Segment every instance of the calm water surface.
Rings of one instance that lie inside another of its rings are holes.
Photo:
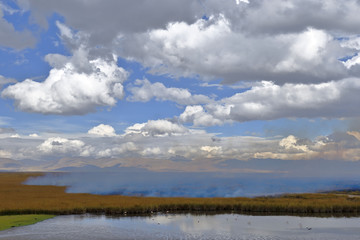
[[[49,239],[54,240],[77,239],[95,240],[100,239],[145,239],[149,240],[156,239],[240,239],[248,240],[253,239],[305,239],[348,240],[360,239],[360,218],[327,218],[305,217],[283,216],[253,216],[233,214],[205,215],[174,214],[160,214],[149,217],[122,217],[118,218],[102,216],[86,215],[72,215],[56,217],[33,225],[11,229],[0,232],[0,239],[33,240]]]

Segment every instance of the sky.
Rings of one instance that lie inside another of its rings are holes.
[[[198,171],[209,172],[226,171],[256,173],[274,172],[280,161],[318,161],[326,168],[328,161],[355,162],[360,160],[360,37],[359,33],[360,15],[360,3],[356,0],[321,0],[317,1],[303,0],[185,0],[181,1],[165,0],[107,0],[62,0],[0,0],[0,158],[17,161],[33,160],[44,163],[57,161],[57,167],[95,165],[99,167],[109,167],[119,164],[126,167],[138,167],[153,171]],[[234,163],[254,162],[251,166],[233,169]]]

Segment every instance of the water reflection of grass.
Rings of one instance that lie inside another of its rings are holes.
[[[41,173],[0,173],[0,215],[13,214],[70,214],[91,213],[114,214],[141,214],[155,212],[178,212],[182,211],[189,212],[223,212],[256,213],[313,214],[323,213],[334,214],[345,214],[349,213],[354,214],[360,213],[360,198],[349,196],[345,194],[290,194],[277,197],[237,198],[167,198],[145,197],[134,197],[114,195],[99,195],[85,194],[65,193],[65,187],[47,186],[31,186],[22,184],[28,177],[41,175]]]
[[[28,225],[48,219],[54,217],[54,215],[37,215],[33,214],[31,215],[22,215],[0,216],[0,231],[14,227],[16,227]]]

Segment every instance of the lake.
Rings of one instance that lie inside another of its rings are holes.
[[[164,239],[241,239],[247,240],[256,239],[322,239],[326,240],[337,239],[348,240],[360,239],[360,217],[344,218],[335,218],[331,217],[327,218],[311,217],[283,216],[257,216],[234,214],[200,215],[182,214],[156,214],[152,216],[136,217],[122,216],[124,217],[113,217],[101,215],[74,215],[60,216],[32,225],[10,229],[0,232],[0,239],[33,240],[49,239],[54,240],[77,239],[97,240],[100,239],[137,239],[141,240]]]
[[[211,172],[153,172],[146,170],[131,170],[124,168],[115,172],[77,172],[55,173],[47,173],[43,176],[28,179],[24,184],[33,185],[43,185],[66,186],[66,192],[71,193],[86,193],[106,195],[140,196],[153,197],[251,197],[269,195],[274,195],[288,193],[306,193],[328,191],[342,189],[347,189],[360,188],[360,178],[351,176],[349,178],[325,177],[294,177],[286,175],[276,174],[223,173]]]

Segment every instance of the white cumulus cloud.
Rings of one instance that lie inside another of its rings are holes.
[[[281,139],[280,143],[279,141],[279,146],[282,147],[287,150],[295,150],[304,152],[308,152],[309,150],[307,146],[298,143],[298,139],[294,136],[293,135],[289,135],[288,137]]]
[[[115,130],[112,126],[103,124],[101,124],[92,128],[88,131],[88,134],[101,136],[104,137],[111,137],[116,136],[116,134]]]
[[[99,58],[89,60],[87,49],[81,48],[75,52],[73,57],[66,61],[61,60],[62,67],[56,66],[50,71],[49,75],[43,82],[39,82],[28,79],[10,86],[3,90],[2,95],[4,97],[14,99],[16,107],[23,111],[47,114],[72,115],[80,115],[96,111],[96,107],[107,106],[114,106],[116,102],[124,96],[123,87],[123,83],[127,77],[127,72],[123,69],[117,66],[116,59],[109,61]],[[48,60],[55,65],[50,59],[58,63],[58,56],[48,56]],[[81,64],[82,68],[77,67]]]
[[[185,134],[189,132],[189,129],[177,123],[172,122],[168,120],[161,119],[159,120],[149,120],[148,122],[144,123],[138,123],[131,126],[126,129],[125,132],[126,135],[133,134],[141,134],[144,136],[162,136],[181,135]]]
[[[351,71],[338,60],[358,52],[351,46],[342,46],[340,39],[358,35],[360,3],[356,0],[339,1],[335,0],[287,0],[258,1],[240,0],[175,1],[165,0],[146,0],[136,3],[130,0],[118,1],[94,1],[90,2],[79,0],[69,1],[23,0],[17,4],[29,11],[33,19],[42,26],[47,26],[47,17],[55,10],[66,19],[66,23],[75,30],[89,36],[89,46],[99,52],[109,50],[124,57],[141,62],[146,67],[150,67],[152,72],[174,76],[198,76],[202,78],[223,79],[228,82],[270,80],[281,84],[287,81],[298,82],[324,82],[354,76],[360,76],[358,72]],[[75,33],[58,23],[62,38],[73,38]],[[108,14],[96,14],[104,11]],[[78,48],[75,43],[71,48]],[[80,11],[83,17],[77,16]],[[206,14],[205,20],[200,18]]]
[[[166,74],[172,76],[195,77],[199,75],[204,79],[219,78],[231,83],[243,81],[266,79],[278,82],[284,82],[290,79],[294,82],[320,82],[325,81],[334,76],[347,76],[347,70],[339,60],[345,52],[337,41],[326,31],[309,26],[297,32],[286,32],[279,34],[250,34],[244,31],[238,31],[229,18],[223,14],[212,15],[209,20],[200,19],[191,24],[184,22],[173,22],[168,24],[166,28],[153,30],[135,35],[124,40],[125,47],[122,54],[131,59],[137,60],[146,66],[151,68],[151,73]]]
[[[187,106],[184,111],[179,117],[180,121],[185,122],[191,122],[196,126],[206,126],[219,125],[223,123],[223,121],[219,119],[217,119],[212,115],[208,113],[206,113],[203,107],[199,105],[194,105],[196,106]]]
[[[189,90],[180,88],[168,88],[163,84],[159,82],[153,83],[146,79],[142,80],[136,80],[135,83],[136,86],[130,86],[129,91],[133,94],[127,98],[130,101],[138,101],[145,102],[149,101],[153,98],[159,101],[172,101],[183,105],[200,104],[212,102],[210,98],[204,95],[192,95]]]
[[[251,88],[250,90],[236,94],[230,97],[222,99],[217,102],[212,103],[202,106],[188,106],[179,118],[183,122],[191,122],[197,126],[201,125],[205,126],[218,125],[228,121],[235,121],[242,122],[256,120],[270,120],[282,118],[313,118],[322,117],[329,118],[352,117],[360,117],[355,102],[360,102],[360,82],[358,78],[349,78],[346,79],[317,84],[293,84],[289,83],[282,85],[277,85],[271,82],[264,81],[260,84]]]
[[[51,137],[53,138],[49,138],[37,147],[38,148],[36,149],[45,154],[59,154],[57,153],[64,154],[79,154],[84,150],[85,144],[83,141],[79,140],[70,140],[65,138],[57,137]]]

